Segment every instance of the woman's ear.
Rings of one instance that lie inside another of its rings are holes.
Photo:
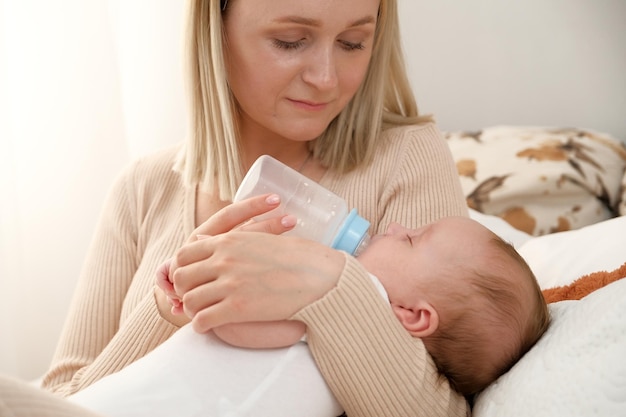
[[[431,335],[438,328],[439,322],[438,314],[434,307],[429,303],[424,301],[420,301],[410,308],[392,304],[392,308],[396,316],[407,331],[414,337],[423,338]]]

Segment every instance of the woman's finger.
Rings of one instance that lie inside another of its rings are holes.
[[[261,220],[256,222],[253,218],[235,229],[241,231],[252,231],[261,232],[278,235],[290,230],[297,225],[297,218],[292,215],[284,215],[284,216]]]
[[[232,323],[232,318],[229,314],[228,309],[224,307],[224,304],[217,303],[212,306],[202,310],[197,314],[194,315],[192,321],[191,319],[193,329],[198,333],[205,333],[213,329],[223,325]]]
[[[186,315],[192,319],[194,330],[200,334],[225,324],[255,321],[250,316],[258,317],[260,321],[282,320],[292,315],[276,306],[264,308],[264,316],[259,316],[254,312],[258,307],[256,302],[250,302],[254,296],[250,291],[243,291],[236,289],[232,282],[221,278],[196,288],[185,294],[182,306]]]
[[[247,199],[228,205],[214,214],[194,231],[194,235],[215,235],[227,232],[256,216],[266,213],[280,206],[280,197],[276,194],[265,194]]]
[[[203,270],[209,269],[203,262],[213,256],[215,250],[219,249],[220,245],[226,245],[231,240],[235,238],[233,235],[227,233],[215,236],[203,235],[198,235],[197,240],[182,247],[176,254],[173,261],[169,263],[169,281],[173,283],[176,294],[182,294],[190,288],[200,285],[206,279],[203,274]],[[296,217],[289,215],[278,218],[267,219],[259,222],[252,221],[241,226],[236,230],[243,231],[250,231],[263,232],[271,234],[281,234],[293,228],[296,224]],[[222,263],[227,262],[229,258],[222,258]],[[166,285],[159,285],[167,291]]]
[[[178,265],[175,271],[172,273],[171,277],[174,293],[180,295],[185,294],[192,289],[200,286],[213,280],[215,276],[207,259],[212,256],[213,246],[203,242],[203,244],[188,245],[187,250],[179,252],[176,257]]]

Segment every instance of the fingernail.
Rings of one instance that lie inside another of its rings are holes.
[[[291,227],[295,226],[297,222],[297,218],[295,216],[291,215],[287,215],[281,218],[281,225],[284,227]]]
[[[280,203],[280,196],[276,194],[270,194],[266,199],[266,203],[272,205],[274,205]]]
[[[206,239],[210,237],[209,235],[199,234],[197,235],[196,236],[197,240],[199,240]]]

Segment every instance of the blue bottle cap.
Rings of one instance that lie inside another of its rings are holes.
[[[341,250],[353,255],[366,234],[370,226],[370,222],[358,215],[356,209],[352,209],[344,222],[340,228],[331,246],[336,249]]]

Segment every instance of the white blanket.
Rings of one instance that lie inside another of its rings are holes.
[[[163,344],[146,356],[117,373],[106,377],[69,398],[73,401],[109,417],[136,417],[140,416],[161,417],[274,417],[278,415],[306,417],[334,417],[343,413],[341,408],[319,373],[308,348],[304,342],[300,342],[289,348],[265,350],[240,349],[227,345],[212,334],[197,334],[189,325],[182,328]]]
[[[474,409],[473,417],[501,416],[514,417],[553,417],[557,416],[578,417],[603,416],[609,417],[626,416],[626,300],[626,278],[598,290],[579,301],[564,301],[550,305],[553,321],[549,332],[506,374],[480,394]]]

